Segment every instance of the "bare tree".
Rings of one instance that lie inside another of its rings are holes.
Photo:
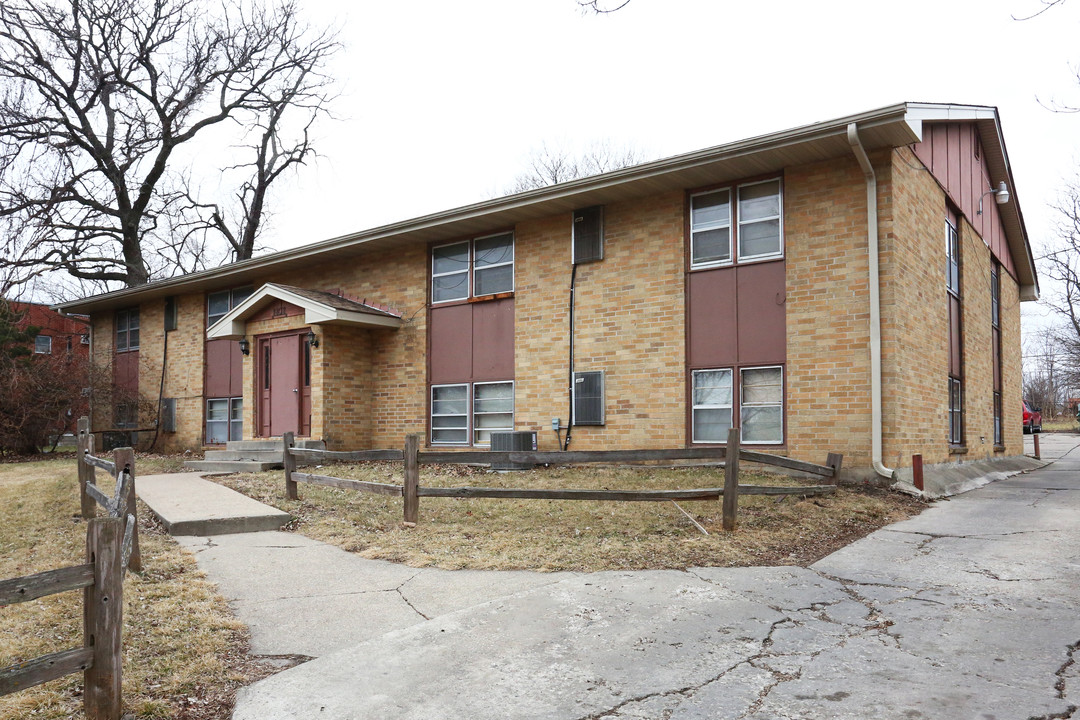
[[[1049,281],[1048,286],[1054,289],[1045,294],[1043,301],[1057,316],[1059,323],[1052,331],[1064,381],[1071,387],[1080,387],[1080,184],[1075,181],[1066,186],[1056,207],[1058,219],[1056,225],[1057,245],[1041,258],[1041,270]]]
[[[1058,330],[1054,328],[1043,328],[1028,338],[1024,346],[1023,395],[1031,407],[1038,408],[1049,419],[1061,414],[1068,400],[1069,392],[1068,374],[1065,363],[1066,359]]]
[[[629,4],[630,0],[614,0],[606,3],[601,0],[578,0],[579,5],[583,11],[590,11],[599,14],[613,13],[625,7]]]
[[[173,165],[179,149],[229,119],[244,126],[277,127],[287,88],[299,86],[299,99],[309,87],[304,78],[319,77],[323,61],[337,46],[331,33],[310,31],[299,23],[296,6],[290,2],[267,9],[246,0],[228,0],[217,6],[194,0],[8,0],[0,5],[0,214],[16,231],[3,237],[3,264],[25,274],[60,270],[79,280],[132,286],[201,264],[202,253],[188,234],[175,232],[193,206]],[[263,211],[261,205],[247,222],[255,235]],[[264,188],[277,177],[272,171],[254,183]]]
[[[596,142],[589,146],[582,154],[576,155],[563,148],[551,148],[546,142],[531,153],[528,169],[518,175],[507,189],[506,194],[528,191],[576,179],[619,169],[644,162],[643,154],[635,148],[627,146],[617,146],[609,142]]]

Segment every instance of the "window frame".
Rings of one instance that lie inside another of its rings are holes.
[[[254,293],[254,286],[248,285],[244,286],[211,292],[207,292],[205,305],[206,313],[206,324],[207,328],[211,327],[215,324],[223,317]],[[224,312],[216,314],[211,314],[210,309],[211,296],[219,296],[227,293],[227,308]]]
[[[35,336],[34,349],[34,354],[41,354],[52,355],[52,336],[44,334],[39,334]],[[44,349],[42,349],[41,339],[47,340],[46,341]]]
[[[735,410],[737,405],[734,381],[734,367],[718,367],[716,368],[703,368],[691,370],[690,400],[691,410],[691,442],[695,444],[726,444],[726,436],[723,440],[697,439],[697,410],[718,410],[729,409],[730,417],[728,429],[734,426]],[[727,372],[730,386],[731,400],[730,405],[716,404],[697,404],[695,398],[695,392],[697,388],[696,378],[700,372]]]
[[[516,406],[515,389],[515,381],[484,381],[471,383],[469,421],[471,422],[469,436],[473,447],[490,447],[490,440],[484,442],[478,441],[478,432],[484,432],[489,434],[493,432],[510,432],[514,431]],[[511,408],[510,412],[502,411],[486,411],[482,413],[476,410],[477,403],[476,388],[483,386],[492,386],[495,385],[509,385]],[[479,428],[477,419],[480,414],[489,416],[500,415],[509,415],[509,426]]]
[[[216,397],[205,399],[204,410],[204,424],[205,440],[207,444],[224,444],[211,438],[210,427],[211,423],[224,426],[226,437],[225,442],[243,440],[243,397]],[[210,420],[210,409],[211,403],[220,403],[225,402],[225,419],[215,420]],[[240,417],[234,417],[237,413]]]
[[[130,352],[139,350],[141,338],[133,345],[131,343],[131,331],[139,332],[141,323],[139,321],[139,308],[128,308],[116,311],[114,318],[115,325],[114,330],[115,352]],[[120,339],[122,333],[125,341],[121,344]],[[130,321],[135,319],[135,325],[133,328]],[[121,319],[123,319],[123,329],[121,329]]]
[[[780,420],[780,435],[778,440],[771,440],[763,441],[759,440],[746,442],[747,444],[760,445],[784,445],[786,429],[785,416],[785,389],[784,366],[776,364],[771,365],[749,366],[739,367],[739,391],[738,398],[739,414],[740,442],[744,441],[742,435],[746,425],[743,411],[748,407],[757,408],[778,407]],[[779,386],[780,390],[780,400],[775,402],[759,402],[749,403],[745,402],[744,381],[744,374],[749,371],[774,370],[779,370],[780,378]]]
[[[951,446],[962,446],[964,429],[963,422],[963,384],[960,378],[948,377],[948,441]],[[957,404],[954,406],[954,399]]]
[[[472,237],[468,239],[432,245],[430,251],[429,274],[429,292],[431,305],[442,305],[452,303],[467,302],[476,298],[488,298],[514,292],[516,285],[516,234],[513,229]],[[478,242],[507,236],[510,241],[510,259],[499,262],[477,266],[477,255],[476,246]],[[477,284],[477,273],[510,265],[510,287],[480,294],[476,292]],[[436,250],[465,244],[467,248],[467,258],[464,268],[440,272],[435,272]],[[448,298],[436,299],[436,279],[464,274],[465,280],[463,294]]]
[[[783,259],[785,255],[784,222],[784,177],[780,175],[765,178],[722,185],[694,191],[689,194],[689,201],[687,225],[689,236],[689,269],[692,271],[757,263]],[[741,216],[742,189],[776,182],[777,187],[778,211],[777,215],[744,222]],[[778,224],[778,249],[774,252],[744,256],[742,246],[742,228],[749,225],[775,219]],[[695,233],[723,228],[728,228],[728,258],[700,262],[695,260]],[[729,210],[727,223],[706,223],[696,227],[694,221],[694,199],[719,193],[727,193],[727,201]]]
[[[961,299],[960,259],[959,236],[958,227],[946,216],[946,284],[947,292],[958,299]]]
[[[431,445],[439,445],[464,447],[469,446],[471,437],[470,421],[472,408],[471,403],[472,392],[471,383],[443,383],[430,385],[429,392],[429,411],[428,415],[429,427],[429,437]],[[465,401],[466,405],[464,413],[435,413],[435,391],[440,388],[465,387]],[[434,432],[438,430],[463,430],[465,434],[463,441],[456,441],[436,440]],[[456,426],[435,428],[434,417],[460,417],[464,418],[465,425],[461,427]]]

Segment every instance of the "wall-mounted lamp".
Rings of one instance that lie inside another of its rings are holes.
[[[250,355],[250,342],[245,338],[239,339],[239,345],[241,353],[245,356]]]
[[[318,337],[313,330],[309,330],[307,334],[307,340],[311,348],[319,348],[319,341]]]
[[[1009,191],[1005,182],[1001,180],[996,189],[989,190],[982,195],[979,200],[979,208],[977,212],[978,215],[983,214],[983,199],[988,195],[994,195],[996,204],[1003,205],[1009,201],[1010,197]]]

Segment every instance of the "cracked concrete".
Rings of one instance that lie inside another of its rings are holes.
[[[524,718],[567,720],[646,720],[880,718],[1019,720],[1075,717],[1080,696],[1080,619],[1076,598],[1080,577],[1080,461],[1080,438],[1043,437],[1044,458],[1057,453],[1059,460],[1041,470],[1005,479],[935,505],[919,516],[877,532],[806,568],[693,568],[689,570],[552,575],[418,569],[363,559],[293,534],[265,533],[184,541],[252,629],[256,652],[316,658],[241,690],[234,718],[268,720],[303,717],[337,720],[390,717],[403,719]]]

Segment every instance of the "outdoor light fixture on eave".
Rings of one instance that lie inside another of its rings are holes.
[[[306,337],[309,344],[311,348],[319,348],[319,341],[318,337],[313,330],[309,330]]]
[[[1009,201],[1010,195],[1008,188],[1005,182],[1001,181],[995,189],[990,189],[981,196],[979,200],[979,207],[977,212],[978,216],[983,214],[983,199],[988,195],[994,195],[996,204],[1003,205]]]
[[[250,342],[245,338],[238,340],[240,349],[242,355],[246,356],[250,355]]]

